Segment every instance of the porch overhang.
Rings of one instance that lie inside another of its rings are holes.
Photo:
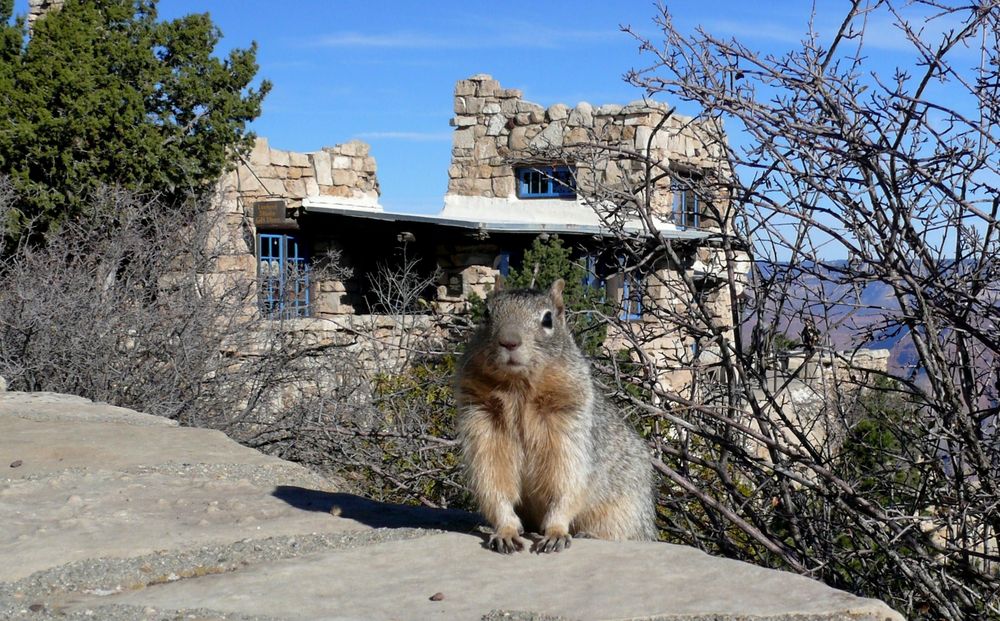
[[[472,217],[467,213],[448,215],[448,208],[436,215],[384,211],[380,206],[374,207],[369,203],[357,204],[349,199],[326,197],[310,197],[303,200],[302,207],[308,213],[337,215],[354,218],[403,223],[417,223],[468,230],[483,233],[562,234],[601,237],[612,237],[616,235],[608,227],[592,222],[585,222],[579,217],[565,217],[557,220],[535,217],[529,221],[495,217]],[[703,240],[713,235],[709,231],[679,228],[668,222],[658,222],[662,227],[657,232],[662,239]],[[628,234],[642,236],[651,234],[640,221],[624,224],[623,229]],[[489,210],[488,215],[493,216],[496,210]],[[597,220],[591,209],[591,219]]]

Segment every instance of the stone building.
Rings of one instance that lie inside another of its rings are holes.
[[[280,150],[259,139],[250,155],[220,181],[221,222],[218,234],[225,252],[215,259],[215,274],[205,274],[206,283],[242,274],[258,282],[258,306],[267,317],[295,320],[302,328],[320,333],[372,331],[381,338],[396,328],[388,315],[409,314],[409,325],[441,326],[449,317],[467,312],[471,293],[485,298],[498,275],[519,264],[525,251],[538,236],[559,235],[588,269],[588,284],[604,288],[620,319],[606,344],[611,350],[638,348],[659,371],[665,387],[679,390],[689,384],[691,364],[704,354],[691,333],[663,318],[692,306],[695,297],[713,313],[712,322],[731,330],[732,291],[717,278],[729,267],[715,244],[732,218],[728,196],[711,189],[727,175],[721,155],[724,136],[720,128],[674,113],[664,104],[651,101],[596,106],[583,102],[572,108],[559,103],[546,108],[523,99],[520,90],[504,88],[488,75],[479,74],[457,82],[454,93],[453,148],[443,209],[435,216],[386,212],[380,205],[375,161],[364,143],[354,141],[306,154]],[[379,272],[408,264],[417,277],[434,278],[412,307],[401,307],[372,293]],[[634,244],[670,240],[674,258],[657,254],[640,263],[620,250],[624,239]],[[29,0],[29,26],[48,11],[60,9],[64,0]],[[319,268],[328,255],[350,271],[332,275]]]
[[[470,294],[486,297],[498,275],[519,264],[525,251],[538,236],[559,235],[588,270],[588,284],[605,288],[622,321],[607,343],[614,350],[637,344],[659,368],[665,387],[680,390],[688,383],[697,343],[679,327],[674,333],[665,332],[662,310],[684,310],[693,300],[684,276],[693,279],[722,324],[729,321],[729,290],[712,278],[724,267],[714,241],[729,221],[728,202],[700,185],[700,179],[725,175],[720,169],[720,131],[672,113],[661,103],[642,101],[624,105],[541,106],[524,100],[519,90],[505,89],[489,76],[480,74],[456,83],[453,149],[443,210],[433,215],[387,212],[380,206],[375,162],[365,144],[356,141],[310,153],[282,152],[260,138],[248,158],[222,180],[222,203],[230,232],[239,231],[244,242],[225,265],[257,273],[260,308],[272,317],[303,320],[315,330],[358,330],[358,326],[385,323],[378,316],[403,312],[428,323],[468,311]],[[408,308],[395,307],[372,290],[379,273],[407,264],[416,276],[434,280]],[[656,257],[638,266],[620,250],[622,236],[634,242],[670,240],[679,260]],[[335,251],[340,266],[352,270],[348,277],[315,277],[315,262]]]

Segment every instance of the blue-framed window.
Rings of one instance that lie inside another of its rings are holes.
[[[257,237],[258,261],[259,304],[264,315],[272,319],[283,319],[299,317],[306,317],[310,315],[310,298],[309,265],[302,243],[294,235],[279,233],[260,233]]]
[[[642,318],[642,299],[644,290],[641,277],[636,271],[624,273],[622,284],[622,311],[619,319],[627,321],[634,321]]]
[[[517,182],[517,198],[572,198],[576,196],[575,170],[569,166],[525,166],[514,169]]]
[[[585,257],[585,269],[586,271],[583,280],[584,287],[599,288],[604,286],[603,278],[602,280],[597,274],[598,264],[597,265],[598,259],[596,255],[592,254],[587,254]]]
[[[700,226],[701,212],[700,198],[695,189],[698,180],[697,176],[687,173],[675,173],[671,189],[673,198],[673,221],[677,226],[687,228],[696,228]]]
[[[509,276],[510,272],[510,251],[501,251],[498,256],[496,263],[496,266],[500,274],[505,277]]]
[[[584,286],[601,290],[601,298],[619,307],[619,319],[626,321],[641,320],[643,311],[644,279],[642,272],[636,269],[627,269],[628,260],[621,256],[614,258],[614,263],[603,267],[597,254],[588,254],[581,258],[585,263],[585,273],[582,280]]]

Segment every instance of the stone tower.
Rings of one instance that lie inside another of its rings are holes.
[[[29,10],[28,19],[29,31],[36,21],[50,11],[60,9],[66,0],[28,0]]]

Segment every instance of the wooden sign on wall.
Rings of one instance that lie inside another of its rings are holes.
[[[254,203],[253,208],[253,218],[256,229],[298,229],[298,224],[296,220],[287,217],[286,203],[282,200],[267,200]]]

